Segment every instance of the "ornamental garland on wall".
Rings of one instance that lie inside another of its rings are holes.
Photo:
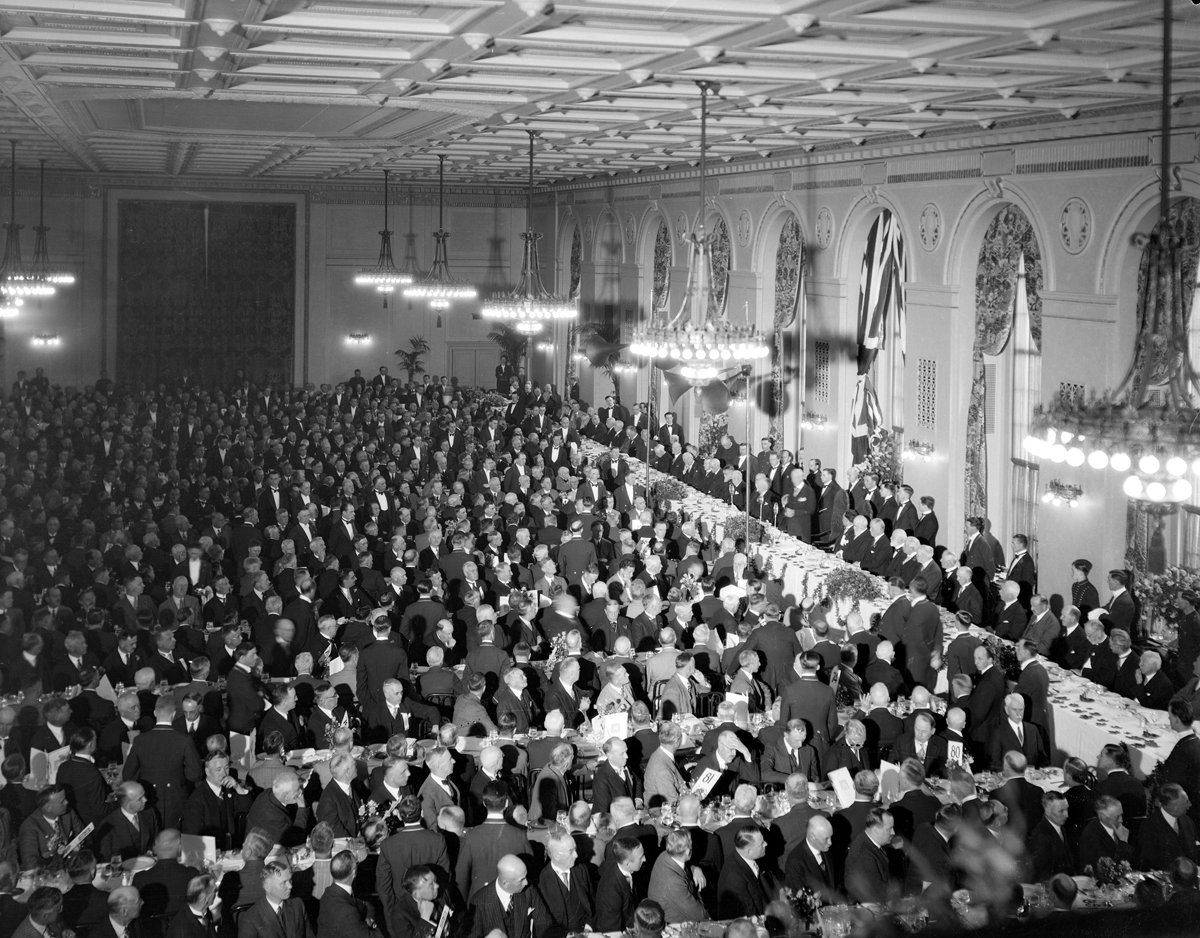
[[[579,228],[576,224],[572,236],[570,259],[570,275],[569,298],[578,300],[581,290],[581,271],[582,243]]]
[[[776,253],[774,331],[774,342],[772,350],[772,381],[773,411],[770,417],[770,435],[774,443],[782,440],[783,426],[785,375],[784,332],[796,323],[800,303],[804,258],[804,247],[799,219],[792,213],[783,224]],[[794,363],[788,363],[787,371],[792,372]]]
[[[723,218],[718,216],[712,230],[712,256],[713,274],[709,313],[709,319],[719,318],[725,315],[727,304],[730,261],[730,240],[728,228]]]
[[[671,262],[671,239],[670,230],[665,221],[660,221],[654,242],[653,263],[652,310],[656,312],[667,308],[669,297],[669,270]]]

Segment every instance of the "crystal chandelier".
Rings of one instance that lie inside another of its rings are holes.
[[[393,292],[396,286],[411,283],[413,279],[412,275],[398,270],[393,259],[391,238],[392,233],[388,228],[388,184],[389,172],[386,168],[383,172],[384,180],[384,227],[380,232],[381,238],[379,257],[374,268],[361,268],[355,278],[355,283],[359,285],[374,286],[383,296],[383,308],[388,308],[387,297]]]
[[[1129,498],[1155,505],[1189,500],[1194,488],[1186,473],[1200,474],[1200,409],[1195,405],[1200,392],[1200,378],[1190,357],[1188,311],[1183,307],[1180,237],[1170,218],[1172,8],[1169,0],[1163,2],[1161,179],[1158,222],[1149,235],[1134,235],[1134,246],[1146,248],[1147,272],[1138,301],[1138,323],[1133,360],[1118,388],[1090,399],[1061,395],[1054,403],[1035,412],[1033,433],[1024,440],[1025,448],[1036,457],[1077,468],[1086,463],[1095,470],[1110,469],[1125,476],[1123,490]]]
[[[16,163],[16,140],[11,140],[10,192],[10,222],[4,225],[7,233],[4,257],[0,264],[0,294],[3,298],[0,302],[0,317],[9,318],[17,314],[17,308],[23,305],[23,296],[49,296],[54,294],[55,288],[52,284],[36,278],[30,270],[25,267],[21,255],[19,232],[23,226],[15,224]]]
[[[711,81],[697,82],[701,96],[699,212],[695,228],[684,237],[689,246],[688,275],[682,305],[672,318],[652,316],[647,324],[634,333],[630,347],[632,354],[651,359],[669,359],[679,365],[679,373],[693,381],[705,381],[716,378],[721,368],[750,361],[767,356],[771,350],[767,340],[754,325],[735,326],[724,319],[709,319],[713,274],[712,255],[713,235],[705,233],[704,218],[706,208],[707,96],[716,87]]]
[[[440,310],[449,308],[451,300],[476,298],[477,292],[474,285],[454,279],[449,273],[446,242],[451,234],[445,230],[443,221],[444,201],[444,165],[446,157],[439,154],[439,228],[433,234],[435,244],[433,261],[428,274],[419,281],[404,288],[405,298],[429,298],[431,308]]]
[[[75,277],[70,271],[63,268],[54,268],[50,262],[46,235],[50,229],[44,224],[44,191],[45,159],[40,159],[39,184],[39,223],[34,229],[36,234],[34,252],[29,268],[30,275],[37,281],[53,285],[69,285],[74,283]]]
[[[492,297],[483,305],[482,314],[485,318],[507,320],[518,331],[525,334],[535,334],[540,332],[546,320],[573,319],[579,314],[576,301],[552,295],[542,285],[538,260],[537,243],[541,235],[533,230],[533,174],[534,132],[529,130],[529,181],[527,199],[527,230],[522,235],[524,242],[522,271],[519,282],[511,293]]]

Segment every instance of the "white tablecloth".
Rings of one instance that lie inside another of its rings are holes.
[[[1054,727],[1054,762],[1059,765],[1066,756],[1076,756],[1093,766],[1104,743],[1124,740],[1129,744],[1135,773],[1146,776],[1170,753],[1179,735],[1168,728],[1166,712],[1147,709],[1069,673],[1051,685],[1049,705]],[[780,582],[786,601],[797,604],[805,598],[824,599],[823,583],[832,571],[852,565],[765,524],[765,543],[749,546],[759,567]],[[685,516],[705,522],[719,539],[726,524],[735,517],[744,517],[744,511],[684,485],[687,494],[678,503]],[[876,601],[860,601],[859,610],[869,624],[871,613],[887,608],[887,598]],[[953,614],[942,608],[943,632],[947,645],[957,633]],[[607,453],[607,448],[586,440],[582,450],[595,459]],[[638,481],[646,480],[646,466],[641,461],[627,457]],[[661,479],[674,479],[668,475],[651,469],[651,487]],[[850,606],[843,602],[836,611],[840,626]],[[887,596],[887,584],[882,578],[875,578],[883,598]],[[1043,658],[1040,662],[1057,676],[1060,670]],[[972,628],[981,638],[995,639],[991,633]],[[1093,701],[1080,702],[1080,694],[1086,691]]]

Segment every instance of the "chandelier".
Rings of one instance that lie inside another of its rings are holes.
[[[732,325],[726,319],[709,319],[713,274],[712,255],[713,235],[705,233],[704,218],[706,208],[707,96],[716,87],[712,82],[700,81],[701,107],[699,210],[696,226],[684,237],[689,246],[688,274],[682,303],[677,313],[669,319],[652,315],[648,323],[634,333],[630,346],[632,353],[644,358],[669,359],[680,366],[679,373],[693,382],[715,379],[723,366],[755,360],[770,354],[770,345],[754,325]]]
[[[1180,235],[1170,218],[1172,6],[1168,0],[1163,5],[1163,52],[1161,176],[1158,222],[1149,235],[1136,234],[1133,246],[1146,249],[1147,273],[1138,298],[1138,321],[1133,360],[1117,389],[1087,399],[1060,394],[1053,404],[1035,411],[1034,430],[1023,443],[1032,455],[1076,468],[1086,463],[1095,470],[1110,469],[1125,476],[1123,491],[1130,498],[1154,505],[1187,501],[1194,488],[1186,473],[1200,474],[1200,409],[1195,405],[1200,392],[1200,379],[1189,354],[1188,313],[1183,304]]]
[[[16,140],[11,140],[10,185],[10,222],[4,225],[7,235],[4,255],[0,265],[0,317],[9,318],[17,314],[17,308],[23,305],[23,296],[50,296],[56,292],[53,284],[37,279],[31,271],[25,267],[21,255],[19,232],[23,226],[15,224],[16,165]]]
[[[509,321],[518,332],[529,335],[540,332],[546,320],[576,319],[578,310],[576,301],[549,294],[541,282],[538,258],[537,243],[541,235],[533,230],[533,161],[535,132],[529,130],[529,181],[527,197],[527,231],[521,234],[524,241],[522,269],[519,282],[511,293],[492,297],[483,306],[482,313],[483,317]]]
[[[383,172],[384,180],[384,225],[380,232],[381,238],[380,250],[377,264],[371,268],[361,268],[354,279],[357,285],[374,286],[383,296],[383,308],[388,308],[387,296],[394,291],[395,286],[411,283],[413,279],[411,274],[400,271],[394,264],[391,239],[392,233],[388,228],[388,184],[389,172],[386,168]]]
[[[444,165],[446,157],[439,154],[439,228],[433,234],[435,244],[433,262],[428,274],[419,281],[404,288],[405,298],[429,298],[431,309],[448,309],[451,300],[476,298],[477,292],[474,285],[456,280],[450,275],[447,258],[446,242],[451,234],[445,230],[443,221],[444,199]]]
[[[45,159],[40,159],[39,184],[39,223],[34,229],[36,234],[34,252],[29,268],[29,273],[35,280],[46,284],[59,285],[74,284],[75,277],[69,270],[53,267],[50,262],[46,235],[50,229],[44,224],[44,191]]]

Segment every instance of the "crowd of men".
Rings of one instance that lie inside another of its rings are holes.
[[[1197,694],[1194,595],[1168,670],[1161,650],[1142,650],[1126,572],[1112,571],[1105,606],[1077,561],[1069,605],[1053,613],[1020,536],[1008,561],[984,519],[971,519],[961,554],[940,546],[933,499],[882,479],[799,462],[767,439],[756,456],[727,436],[705,455],[668,413],[657,427],[611,398],[597,409],[515,378],[502,396],[429,377],[401,384],[381,370],[331,387],[115,388],[105,379],[78,392],[21,375],[0,419],[0,659],[4,693],[24,699],[0,710],[0,904],[0,935],[124,938],[298,938],[309,934],[514,936],[621,930],[655,936],[665,923],[720,919],[742,938],[748,917],[778,910],[779,887],[810,890],[827,903],[920,897],[948,920],[953,890],[995,881],[971,865],[1000,849],[1018,881],[1043,882],[1069,907],[1063,878],[1109,858],[1172,872],[1176,903],[1194,898],[1200,743],[1190,731]],[[759,576],[740,541],[711,542],[706,526],[657,509],[629,460],[642,459],[719,498],[748,499],[753,513],[888,580],[893,600],[877,623],[784,599],[779,585]],[[1069,759],[1065,794],[1026,781],[1026,768],[1047,765],[1052,739],[1042,655],[1163,710],[1183,736],[1151,790],[1133,776],[1127,749],[1107,746],[1094,767]],[[841,768],[853,779],[855,802],[832,813],[812,808],[809,791]],[[580,756],[578,733],[610,714],[627,713],[628,735],[604,739],[597,759]],[[216,876],[185,849],[197,835],[241,856],[242,868]],[[974,625],[1015,642],[1021,671],[1012,691]],[[110,892],[99,867],[148,855],[156,862]],[[899,791],[880,799],[880,761],[899,764]],[[1003,777],[995,792],[979,792],[971,771],[989,766]],[[717,718],[700,739],[685,735],[681,725],[698,714]],[[59,885],[22,890],[19,871],[58,877]],[[718,777],[703,801],[693,787],[709,769]],[[660,827],[643,810],[667,806],[674,820]],[[956,635],[943,636],[941,610],[955,612]],[[54,784],[32,781],[54,760]],[[838,702],[859,707],[843,725]],[[751,733],[744,711],[763,718]]]

